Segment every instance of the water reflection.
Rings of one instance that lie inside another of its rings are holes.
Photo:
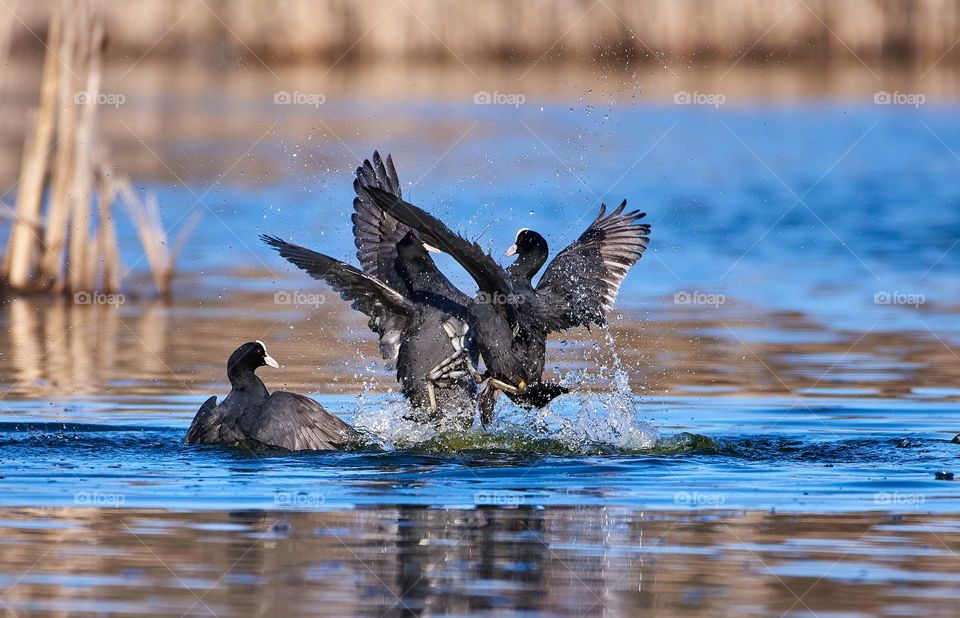
[[[14,298],[0,309],[0,344],[9,352],[0,358],[0,368],[7,377],[6,398],[70,398],[93,395],[114,396],[217,393],[224,388],[223,363],[233,343],[259,338],[268,341],[284,368],[264,373],[267,383],[301,390],[352,394],[395,391],[394,375],[384,369],[363,321],[342,302],[307,308],[274,304],[270,294],[237,292],[224,299],[162,301],[134,300],[121,305],[78,304],[70,299]],[[763,310],[741,302],[734,309],[694,311],[664,303],[654,313],[627,310],[613,321],[610,330],[572,331],[550,340],[548,374],[577,383],[584,392],[609,390],[618,370],[626,371],[634,393],[653,395],[716,395],[863,398],[904,398],[957,401],[960,392],[945,386],[960,383],[960,366],[950,345],[931,331],[836,330],[795,311]]]
[[[90,394],[103,387],[102,377],[116,370],[118,341],[119,311],[116,306],[75,304],[66,299],[42,300],[27,298],[13,298],[6,305],[9,339],[4,346],[9,352],[7,375],[12,377],[7,386],[9,394],[21,395],[28,393]]]
[[[104,509],[7,509],[0,514],[3,602],[9,612],[150,612],[229,615],[311,613],[326,615],[379,615],[406,616],[506,611],[551,615],[632,615],[655,609],[675,615],[778,615],[792,611],[878,613],[894,607],[911,615],[949,613],[957,599],[956,550],[960,549],[960,519],[922,516],[892,517],[882,514],[794,516],[757,512],[649,513],[601,508],[521,508],[446,510],[405,507],[328,512],[175,512]]]
[[[10,299],[0,310],[0,321],[5,327],[0,334],[0,343],[8,353],[0,357],[0,367],[6,377],[5,392],[8,401],[18,398],[75,398],[79,397],[218,392],[225,387],[225,363],[232,343],[258,339],[270,341],[273,354],[285,361],[283,369],[264,378],[271,384],[292,384],[309,390],[323,384],[357,393],[364,382],[355,378],[369,364],[364,326],[343,307],[320,308],[307,312],[300,308],[278,306],[271,302],[272,294],[236,294],[227,302],[185,300],[174,302],[129,299],[121,305],[76,303],[72,298],[23,297]],[[370,380],[383,380],[383,388],[392,389],[393,377],[381,371]],[[314,321],[331,323],[317,327]]]
[[[390,63],[364,65],[361,80],[354,65],[295,65],[264,70],[255,63],[238,70],[232,61],[220,66],[146,58],[130,63],[117,59],[105,66],[105,91],[124,94],[124,105],[103,110],[102,131],[124,173],[139,179],[159,179],[172,184],[182,179],[202,189],[226,173],[231,182],[257,184],[285,179],[293,169],[316,171],[337,167],[348,171],[370,152],[357,141],[370,141],[374,147],[384,148],[383,139],[403,140],[409,131],[418,135],[410,150],[423,148],[423,139],[436,143],[440,153],[470,125],[451,121],[447,114],[433,114],[425,126],[407,115],[419,105],[471,103],[477,90],[524,93],[528,106],[574,102],[576,106],[645,103],[656,105],[671,104],[678,91],[724,93],[729,107],[758,100],[789,104],[819,98],[871,105],[880,83],[857,63],[832,67],[827,79],[820,68],[801,65],[751,66],[741,63],[731,66],[664,68],[636,73],[631,70],[541,65],[533,72],[517,66],[479,65],[466,72],[459,63],[414,65]],[[0,118],[0,183],[5,189],[16,183],[27,113],[38,101],[40,68],[35,60],[15,59],[5,67],[7,82]],[[884,90],[925,94],[928,104],[954,101],[960,93],[960,81],[952,64],[935,64],[921,77],[897,67],[884,69]],[[275,106],[272,97],[279,90],[311,93],[320,89],[328,101],[319,109],[312,106]],[[289,164],[290,145],[308,135],[319,141],[308,148],[295,148],[303,155],[296,165]],[[367,113],[365,106],[401,102],[385,118]],[[250,152],[244,152],[260,139],[264,142]],[[438,153],[429,153],[427,166],[435,160]],[[198,142],[185,144],[184,135]],[[245,164],[235,166],[241,154]]]
[[[5,306],[8,340],[4,342],[4,348],[9,351],[4,369],[8,378],[6,386],[8,396],[70,396],[102,394],[117,376],[129,376],[131,369],[142,375],[169,376],[170,368],[164,357],[168,339],[169,313],[163,303],[144,303],[131,312],[124,312],[119,306],[111,304],[82,304],[67,298],[12,298]]]

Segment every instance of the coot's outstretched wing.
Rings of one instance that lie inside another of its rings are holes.
[[[327,450],[338,449],[361,442],[361,435],[348,424],[325,410],[321,405],[309,398],[298,394],[282,391],[278,391],[271,394],[264,403],[259,414],[255,415],[249,426],[241,427],[247,437],[260,443],[292,451],[309,450]]]
[[[548,266],[536,288],[540,305],[537,309],[551,332],[593,323],[603,325],[629,268],[640,259],[649,241],[650,225],[638,222],[646,215],[638,211],[624,212],[626,205],[625,199],[616,210],[606,216],[606,206],[602,204],[597,218],[576,241],[559,253]]]
[[[222,419],[220,414],[216,413],[217,403],[217,396],[210,396],[201,406],[195,416],[185,437],[184,442],[188,444],[201,444],[213,442],[217,440]]]
[[[383,357],[392,363],[396,361],[400,343],[401,333],[409,318],[415,311],[414,305],[402,294],[355,267],[325,255],[275,237],[262,235],[261,240],[273,247],[286,259],[316,279],[323,280],[340,294],[344,300],[352,301],[352,307],[370,317],[369,327],[380,336],[380,349]]]
[[[413,292],[398,271],[397,260],[397,244],[412,230],[409,226],[402,223],[379,207],[369,193],[370,189],[377,189],[397,198],[402,197],[399,179],[391,155],[384,161],[375,150],[372,162],[366,159],[357,170],[354,185],[356,196],[353,203],[355,212],[351,217],[358,257],[362,270],[394,289],[409,294]],[[434,264],[432,258],[424,252],[425,261],[430,265],[429,279],[432,287],[431,292],[452,301],[461,306],[466,306],[470,298],[453,285]]]
[[[512,294],[504,269],[476,243],[468,240],[452,231],[438,219],[425,211],[389,193],[370,186],[367,191],[376,206],[402,223],[416,230],[423,241],[447,253],[456,259],[472,277],[482,291],[507,295]]]
[[[391,156],[387,156],[385,164],[376,150],[373,155],[373,162],[366,160],[356,171],[356,178],[353,184],[356,195],[353,201],[354,213],[351,217],[358,259],[363,271],[373,276],[396,290],[409,293],[408,287],[396,268],[397,244],[410,230],[409,226],[403,224],[376,206],[367,191],[368,188],[377,188],[397,197],[401,197],[401,190],[399,180]]]

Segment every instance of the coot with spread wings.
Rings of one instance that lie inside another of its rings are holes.
[[[372,162],[368,160],[356,172],[353,226],[360,268],[306,248],[271,236],[261,236],[262,240],[276,249],[280,255],[316,279],[324,280],[357,310],[370,317],[369,327],[379,335],[381,353],[396,369],[401,390],[420,416],[439,424],[450,421],[463,428],[472,424],[476,407],[475,350],[468,335],[466,320],[469,297],[461,292],[439,271],[416,232],[375,206],[368,191],[379,190],[397,197],[401,195],[400,183],[391,156],[384,161],[375,151]]]
[[[517,254],[516,262],[504,269],[477,244],[452,231],[436,217],[388,192],[373,187],[367,192],[384,214],[418,231],[422,240],[454,257],[476,281],[479,291],[468,305],[467,321],[489,374],[480,396],[481,419],[485,424],[491,421],[496,393],[503,390],[514,402],[527,406],[541,407],[566,390],[559,385],[541,381],[548,333],[591,324],[603,325],[629,268],[641,258],[649,241],[650,226],[640,221],[646,214],[638,211],[626,211],[626,200],[610,213],[602,203],[597,217],[578,239],[559,253],[548,266],[536,287],[531,283],[534,276],[547,261],[548,244],[540,233],[526,229],[520,231],[507,255]]]

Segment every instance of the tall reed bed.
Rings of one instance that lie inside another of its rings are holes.
[[[921,71],[937,60],[948,63],[960,60],[960,49],[954,46],[960,29],[960,0],[365,0],[361,2],[338,0],[140,0],[105,3],[104,13],[115,51],[138,58],[142,53],[167,54],[232,51],[236,56],[255,56],[266,65],[279,60],[334,61],[341,58],[358,59],[481,61],[549,62],[558,60],[633,57],[662,63],[664,55],[736,60],[743,55],[757,59],[777,58],[787,62],[819,57],[856,63],[886,58],[915,61]],[[58,0],[21,1],[19,16],[30,28],[39,29]],[[17,39],[25,47],[35,47],[33,36],[20,26]]]
[[[65,5],[50,18],[46,39],[39,107],[32,114],[25,140],[14,210],[8,213],[12,221],[3,268],[5,288],[19,293],[119,292],[123,272],[112,211],[116,201],[122,201],[130,215],[146,253],[157,291],[162,295],[169,295],[177,254],[193,224],[186,225],[171,251],[155,196],[139,197],[127,180],[114,174],[107,150],[97,141],[97,112],[99,107],[106,32],[103,17],[87,2]]]

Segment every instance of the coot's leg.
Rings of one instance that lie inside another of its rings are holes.
[[[480,410],[480,416],[481,424],[484,429],[493,421],[494,408],[496,400],[497,394],[502,391],[512,395],[522,392],[526,385],[523,383],[518,387],[502,381],[498,379],[490,377],[484,381],[478,399],[478,406]]]
[[[467,331],[465,324],[462,332],[458,332],[454,324],[448,321],[441,324],[449,339],[454,352],[429,371],[426,377],[426,381],[431,411],[435,411],[437,407],[435,391],[436,386],[445,386],[469,373],[475,381],[479,382],[483,379],[469,361],[464,343]]]
[[[491,384],[499,390],[501,390],[509,394],[516,394],[521,392],[522,388],[510,384],[494,378],[490,378]]]
[[[435,386],[447,386],[453,381],[470,373],[460,367],[466,359],[466,352],[462,347],[452,355],[443,360],[436,366],[427,373],[426,380],[431,411],[435,410],[437,406],[435,394]]]
[[[477,401],[480,414],[480,418],[481,426],[485,429],[493,422],[494,416],[494,409],[497,396],[499,391],[489,383],[492,377],[484,382]]]
[[[430,411],[432,412],[436,411],[437,407],[435,388],[434,383],[428,379],[427,382],[427,386],[429,402]]]

